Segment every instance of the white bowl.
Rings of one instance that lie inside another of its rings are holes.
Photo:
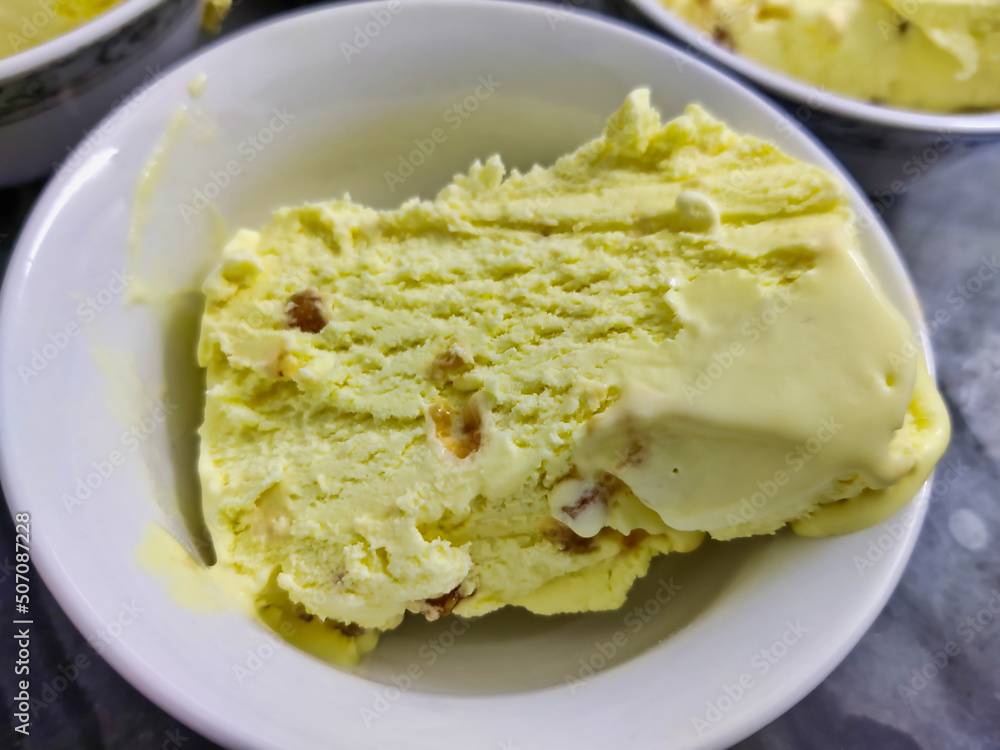
[[[203,0],[128,0],[65,34],[0,61],[0,188],[38,178],[57,167],[87,132],[118,103],[133,94],[141,97],[143,90],[161,74],[163,68],[193,49],[197,41]]]
[[[686,51],[736,73],[774,96],[801,126],[808,128],[825,143],[852,173],[865,190],[877,198],[880,214],[936,164],[952,160],[979,145],[1000,141],[1000,111],[977,114],[940,114],[909,110],[865,102],[811,85],[806,81],[760,64],[750,58],[727,49],[665,7],[660,0],[624,0],[675,40]]]
[[[104,657],[147,696],[193,728],[225,746],[261,748],[594,748],[709,748],[729,746],[775,718],[813,689],[851,649],[884,605],[905,566],[923,518],[926,495],[886,527],[823,541],[780,536],[707,547],[661,560],[620,612],[544,618],[513,610],[486,617],[458,635],[444,632],[460,621],[408,622],[352,674],[325,664],[281,643],[238,611],[197,611],[178,605],[134,560],[137,547],[153,520],[181,530],[176,505],[190,501],[199,379],[191,360],[197,315],[162,317],[144,306],[124,306],[116,276],[127,263],[130,217],[141,172],[178,106],[189,106],[192,124],[168,143],[149,206],[141,268],[159,288],[195,286],[219,242],[218,218],[231,228],[260,225],[281,204],[351,193],[361,201],[391,206],[413,193],[429,196],[475,158],[501,152],[510,166],[549,161],[598,133],[603,121],[633,88],[646,84],[665,117],[698,100],[739,130],[778,140],[788,152],[842,175],[860,217],[862,249],[889,296],[917,328],[918,301],[891,241],[857,189],[825,152],[774,108],[733,80],[649,37],[579,12],[553,16],[553,6],[453,0],[398,4],[341,5],[286,17],[233,38],[193,59],[160,80],[100,148],[64,169],[42,195],[14,251],[0,301],[2,479],[12,511],[31,513],[33,560],[52,592],[84,635],[100,640]],[[437,128],[448,128],[447,110],[462,102],[470,114],[393,193],[384,177]],[[177,405],[163,426],[150,417],[157,397]],[[216,209],[187,214],[198,193],[215,197]],[[187,84],[202,73],[208,77],[203,98],[190,100]],[[666,605],[662,581],[682,587]],[[630,611],[638,605],[657,612],[646,621]],[[98,485],[77,505],[70,496],[88,494],[77,481]],[[133,618],[122,613],[132,602],[143,611]]]

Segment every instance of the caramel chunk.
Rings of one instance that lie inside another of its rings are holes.
[[[575,503],[562,508],[563,512],[568,516],[573,519],[577,518],[587,507],[596,503],[607,505],[609,497],[608,489],[600,483],[596,482],[588,482]]]
[[[482,442],[482,416],[478,400],[473,396],[466,403],[459,414],[444,400],[439,400],[427,410],[435,428],[435,436],[446,449],[460,459],[464,459],[480,449]]]
[[[450,614],[458,603],[462,600],[469,597],[474,592],[462,593],[463,583],[441,596],[424,600],[420,610],[427,620],[433,621]]]
[[[322,311],[320,294],[315,288],[309,288],[292,294],[285,307],[287,321],[290,326],[308,333],[317,333],[323,329],[327,323]]]
[[[572,519],[576,519],[580,514],[590,506],[597,503],[607,506],[610,499],[621,483],[615,476],[603,472],[597,479],[586,481],[577,499],[573,504],[562,507],[562,511]]]
[[[450,376],[467,368],[468,363],[462,350],[458,345],[452,344],[445,350],[436,355],[429,368],[429,377],[432,382],[440,384],[449,380]]]

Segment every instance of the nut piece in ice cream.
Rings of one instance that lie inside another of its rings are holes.
[[[469,354],[461,347],[454,343],[450,343],[446,349],[438,353],[433,359],[429,368],[428,376],[432,382],[438,385],[445,384],[453,380],[471,366]]]
[[[478,401],[474,396],[467,400],[461,410],[454,410],[445,400],[439,400],[429,407],[428,414],[433,425],[433,436],[445,449],[459,459],[465,459],[480,449],[483,441],[483,413]]]
[[[312,287],[295,293],[290,297],[286,306],[287,317],[289,326],[308,333],[318,333],[327,325],[322,309],[322,299],[318,291]]]
[[[427,620],[433,621],[450,614],[461,600],[466,599],[473,595],[475,589],[468,582],[464,582],[443,595],[424,600],[418,608],[419,612],[424,615]]]

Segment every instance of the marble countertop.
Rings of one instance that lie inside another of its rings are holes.
[[[908,262],[928,317],[940,321],[933,333],[941,385],[953,417],[953,439],[937,477],[926,523],[900,585],[868,633],[829,678],[790,711],[737,746],[741,750],[1000,750],[1000,617],[988,608],[1000,609],[1000,147],[999,143],[930,169],[883,215]],[[65,684],[66,688],[37,715],[29,738],[0,729],[0,747],[33,750],[205,750],[216,747],[153,705],[112,670],[85,641],[38,580],[32,602],[39,611],[32,647],[33,671],[41,685]],[[0,192],[0,261],[5,264],[21,224],[43,184]],[[8,512],[0,515],[0,602],[13,599],[13,526]],[[280,0],[239,0],[227,32],[294,5]],[[0,672],[0,700],[10,707],[15,690],[12,669]],[[13,639],[5,638],[1,663],[13,663]],[[613,14],[602,1],[572,2]]]

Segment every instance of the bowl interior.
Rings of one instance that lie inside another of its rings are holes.
[[[661,559],[620,612],[543,618],[512,610],[462,625],[408,621],[353,673],[331,667],[285,645],[234,609],[180,607],[158,580],[135,563],[136,549],[153,520],[185,538],[199,531],[194,429],[200,420],[200,381],[191,350],[198,326],[197,285],[233,229],[261,226],[277,206],[343,194],[383,208],[416,194],[427,198],[474,159],[501,153],[509,167],[546,163],[599,133],[603,121],[636,86],[649,86],[665,119],[698,100],[737,129],[771,139],[796,156],[837,170],[814,142],[737,83],[656,41],[564,8],[444,1],[347,5],[300,14],[236,38],[187,63],[155,84],[89,153],[78,153],[47,190],[22,235],[5,284],[0,315],[2,476],[12,510],[32,512],[36,567],[84,634],[107,642],[102,654],[150,697],[217,742],[252,747],[494,747],[508,741],[534,746],[614,747],[626,736],[638,747],[705,747],[729,745],[787,709],[835,666],[879,611],[902,570],[920,525],[922,504],[870,567],[858,567],[884,529],[816,542],[787,536],[705,547],[694,554]],[[854,189],[864,251],[889,295],[915,326],[918,314],[911,287],[890,242]],[[132,293],[141,289],[158,304],[125,305],[123,274]],[[187,87],[199,75],[207,76],[204,95],[193,99]]]

